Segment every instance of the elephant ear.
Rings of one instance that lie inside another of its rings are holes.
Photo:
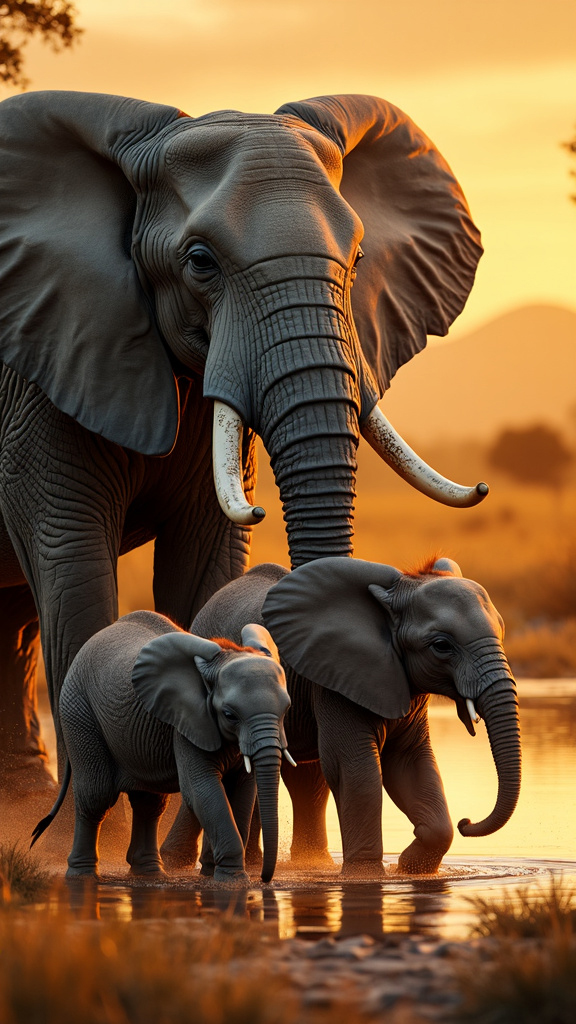
[[[120,97],[69,92],[39,92],[13,97],[0,104],[0,231],[0,358],[20,375],[37,384],[53,403],[89,430],[144,454],[167,454],[173,446],[178,428],[178,394],[172,369],[130,255],[137,195],[129,180],[132,148],[154,139],[179,116],[175,108]]]
[[[242,628],[241,635],[242,644],[257,649],[267,656],[279,662],[279,656],[277,647],[272,637],[266,628],[256,623],[249,623]]]
[[[318,559],[295,569],[270,589],[263,606],[263,618],[277,644],[281,655],[293,669],[310,680],[339,693],[384,718],[400,718],[408,712],[410,705],[409,684],[400,659],[394,649],[388,619],[368,589],[372,583],[390,589],[403,575],[392,567],[351,558],[335,557]]]
[[[295,116],[330,138],[339,147],[344,158],[341,193],[361,218],[365,231],[362,247],[364,254],[352,292],[352,308],[363,351],[376,374],[382,394],[399,367],[425,347],[428,333],[443,336],[462,310],[472,286],[477,264],[482,252],[479,233],[471,219],[464,195],[448,165],[430,140],[403,111],[379,98],[361,95],[319,97],[282,106],[277,113]]]
[[[162,722],[171,726],[202,750],[211,751],[219,749],[222,743],[221,735],[208,707],[208,692],[194,659],[198,657],[208,662],[222,651],[218,644],[184,632],[170,632],[157,637],[144,646],[140,651],[132,672],[132,683],[135,691],[147,711]]]

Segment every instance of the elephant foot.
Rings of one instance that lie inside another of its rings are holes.
[[[379,879],[385,876],[385,871],[382,860],[374,859],[368,860],[346,861],[342,865],[341,877],[347,879],[365,880],[372,879]]]
[[[417,838],[399,856],[397,869],[399,873],[415,875],[428,874],[436,874],[440,866],[447,849],[427,849]]]
[[[74,879],[95,880],[99,880],[99,875],[97,867],[79,866],[69,866],[66,872],[65,878],[68,880]]]
[[[145,865],[131,864],[128,873],[131,877],[159,878],[160,879],[167,878],[167,874],[164,868],[161,864],[153,864]]]
[[[226,883],[227,886],[231,886],[241,888],[245,887],[251,884],[251,879],[246,871],[232,871],[222,868],[216,867],[214,871],[213,880],[216,882]]]

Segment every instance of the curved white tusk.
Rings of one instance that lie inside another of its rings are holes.
[[[480,722],[481,718],[477,711],[473,702],[471,699],[466,699],[466,705],[471,721],[476,724]]]
[[[242,469],[242,455],[243,423],[238,413],[222,402],[214,400],[213,443],[212,449],[214,482],[217,498],[222,510],[230,520],[241,525],[253,525],[261,521],[267,514],[262,507],[250,505],[246,499],[243,488]]]
[[[387,464],[408,483],[421,492],[446,505],[463,508],[475,506],[484,499],[489,492],[488,484],[481,482],[474,487],[461,486],[440,475],[423,461],[406,443],[394,429],[376,404],[363,424],[361,429],[362,435]]]
[[[249,775],[251,773],[252,769],[250,758],[246,755],[244,755],[244,762],[246,771]]]
[[[283,754],[286,759],[293,767],[297,767],[297,764],[290,754],[287,748],[283,748]]]

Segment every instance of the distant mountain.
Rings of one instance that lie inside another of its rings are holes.
[[[555,306],[535,305],[520,308],[505,314],[457,341],[438,344],[431,340],[426,349],[398,372],[381,404],[384,413],[409,442],[434,441],[441,439],[472,438],[485,439],[505,425],[522,425],[544,420],[566,430],[571,408],[573,425],[576,412],[576,312]]]

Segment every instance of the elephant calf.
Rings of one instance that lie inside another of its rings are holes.
[[[275,869],[278,841],[278,788],[282,750],[288,758],[283,720],[290,701],[274,641],[262,626],[248,623],[241,633],[242,648],[225,640],[207,640],[183,631],[162,615],[143,610],[125,616],[92,637],[79,651],[66,677],[60,699],[61,721],[73,777],[75,810],[75,830],[67,877],[97,874],[100,823],[121,792],[127,792],[133,811],[132,833],[127,859],[134,874],[160,873],[164,870],[158,847],[158,824],[169,793],[181,790],[183,801],[204,831],[213,854],[214,866],[203,862],[203,872],[221,880],[248,880],[244,864],[244,852],[257,788],[262,823],[264,851],[262,879],[269,882]],[[49,823],[64,795],[66,781],[54,809],[35,829],[36,838]]]
[[[292,703],[286,725],[290,745],[299,763],[298,771],[284,774],[294,807],[293,858],[318,862],[327,849],[324,811],[327,791],[318,770],[318,764],[335,798],[343,838],[343,875],[371,877],[382,872],[382,787],[413,824],[415,838],[399,857],[400,870],[410,873],[435,872],[451,844],[453,832],[441,780],[430,741],[428,723],[429,693],[452,698],[461,719],[471,734],[479,714],[484,718],[498,776],[498,791],[493,809],[481,822],[459,821],[459,830],[465,836],[486,836],[501,828],[512,815],[519,794],[521,771],[520,731],[515,683],[503,649],[503,622],[485,590],[474,581],[465,579],[456,563],[449,559],[432,560],[415,572],[402,573],[394,567],[350,558],[321,558],[288,572],[279,565],[259,565],[212,596],[191,625],[195,632],[206,637],[215,633],[237,641],[246,620],[265,622],[284,660]],[[176,832],[163,845],[165,856],[174,858]]]

